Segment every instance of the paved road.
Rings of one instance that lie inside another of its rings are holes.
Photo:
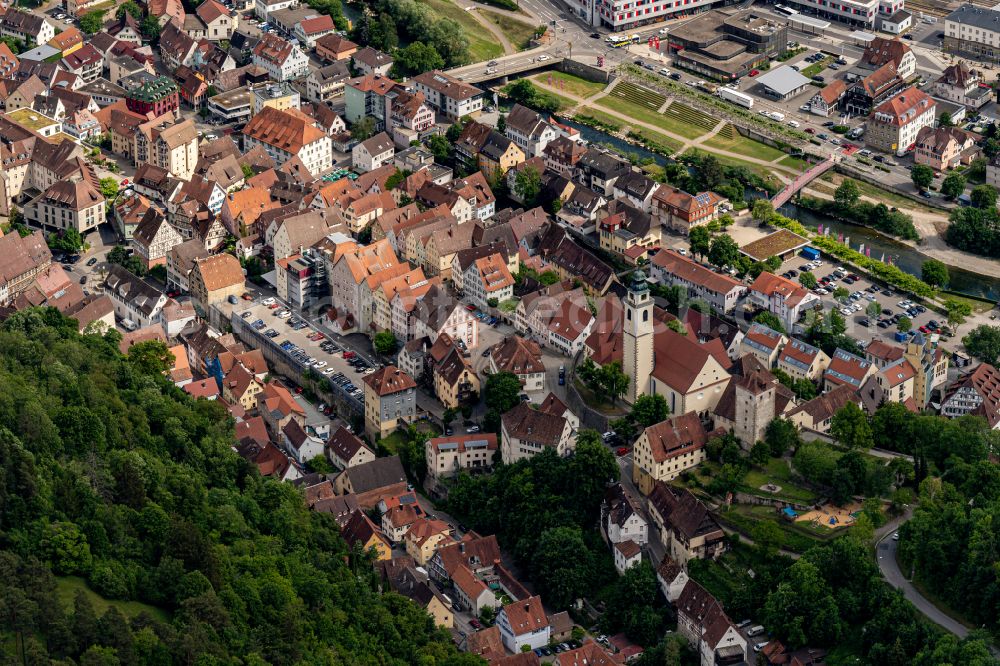
[[[898,527],[912,516],[912,512],[908,510],[904,515],[888,523],[877,531],[877,562],[882,575],[891,586],[902,591],[904,595],[916,608],[919,612],[938,625],[961,638],[965,637],[969,632],[968,628],[948,615],[919,593],[902,571],[896,558],[898,543],[890,537]]]

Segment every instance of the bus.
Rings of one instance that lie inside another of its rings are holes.
[[[640,40],[640,36],[636,33],[631,35],[608,35],[606,42],[613,48],[618,48],[634,44],[638,44]]]

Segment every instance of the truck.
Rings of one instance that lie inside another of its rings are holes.
[[[718,90],[718,93],[721,98],[749,109],[753,108],[754,102],[754,98],[747,94],[730,88],[723,87]]]

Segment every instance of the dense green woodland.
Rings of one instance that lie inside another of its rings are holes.
[[[118,351],[118,334],[79,336],[75,323],[50,309],[16,313],[0,329],[0,664],[76,663],[97,666],[137,664],[343,664],[461,666],[483,663],[479,658],[457,652],[444,631],[436,629],[424,611],[397,594],[379,594],[368,556],[349,551],[331,517],[308,511],[297,489],[265,478],[232,451],[233,423],[217,402],[192,401],[162,375],[167,349],[158,342],[137,344],[125,358]],[[169,624],[143,613],[128,620],[114,605],[99,615],[82,592],[71,605],[62,605],[56,593],[59,576],[80,575],[106,599],[139,600],[163,609]]]

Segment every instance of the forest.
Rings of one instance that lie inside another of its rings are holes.
[[[49,308],[15,313],[0,326],[0,648],[1,663],[114,665],[149,664],[330,664],[460,666],[484,663],[477,657],[461,653],[421,608],[394,593],[380,594],[368,555],[349,551],[330,516],[309,511],[294,486],[263,478],[231,450],[234,423],[216,402],[194,401],[162,375],[169,355],[165,346],[156,342],[136,344],[125,357],[118,352],[119,334],[79,335],[76,322]],[[68,599],[59,592],[78,577],[101,597],[78,591]],[[158,611],[126,614],[124,601],[141,601]],[[93,597],[107,602],[99,613]]]

